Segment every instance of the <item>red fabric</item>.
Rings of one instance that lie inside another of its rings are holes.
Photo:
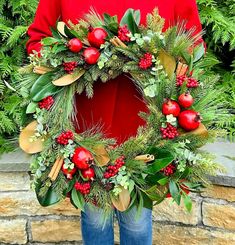
[[[51,36],[50,27],[55,25],[56,21],[60,19],[66,22],[70,20],[75,23],[80,18],[89,11],[91,6],[101,14],[106,12],[112,15],[118,15],[119,20],[128,8],[140,9],[142,15],[141,22],[144,23],[146,14],[152,11],[154,7],[158,7],[160,15],[166,20],[164,29],[180,21],[187,20],[187,28],[195,27],[197,32],[201,31],[201,26],[198,14],[197,6],[195,0],[186,0],[182,1],[178,0],[150,0],[146,1],[140,0],[127,0],[98,1],[88,0],[82,1],[64,0],[40,0],[34,21],[27,31],[30,38],[27,44],[27,50],[29,54],[33,50],[40,51],[41,46],[40,41],[43,37]],[[138,115],[139,111],[147,111],[146,106],[142,99],[141,95],[134,86],[133,82],[123,75],[115,79],[106,83],[96,82],[94,88],[94,98],[88,99],[84,93],[76,96],[77,114],[77,119],[78,133],[98,124],[103,126],[103,131],[107,137],[113,137],[117,138],[119,143],[136,134],[138,126],[144,125],[144,121],[140,119]]]

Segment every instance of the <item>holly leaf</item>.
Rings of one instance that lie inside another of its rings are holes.
[[[121,20],[120,25],[121,26],[127,25],[128,29],[130,30],[132,34],[139,33],[139,29],[138,26],[140,22],[140,12],[139,10],[135,10],[130,8],[130,9],[127,10]]]
[[[54,74],[55,73],[49,72],[45,74],[40,76],[33,85],[30,91],[30,95],[31,99],[35,102],[38,102],[48,96],[53,95],[59,92],[63,87],[59,87],[54,85],[52,82]]]
[[[104,14],[104,19],[105,27],[110,31],[116,34],[118,31],[119,23],[118,25],[118,20],[117,16],[110,16],[109,14],[105,13]]]
[[[81,193],[79,192],[74,188],[73,188],[71,197],[72,199],[72,203],[77,209],[81,209],[83,212],[84,210],[85,201]]]

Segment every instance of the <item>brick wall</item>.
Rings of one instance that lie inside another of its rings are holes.
[[[29,187],[29,176],[27,172],[0,172],[0,244],[63,244],[81,244],[80,219],[80,213],[72,207],[68,201],[66,201],[56,206],[48,208],[43,208],[38,204],[34,194]],[[188,214],[183,207],[178,207],[169,200],[155,207],[153,214],[154,228],[153,244],[160,245],[178,245],[182,244],[199,245],[231,245],[235,244],[235,188],[219,186],[214,186],[199,196],[193,196],[193,210],[191,214]],[[116,231],[115,238],[118,243],[118,228],[115,226]]]

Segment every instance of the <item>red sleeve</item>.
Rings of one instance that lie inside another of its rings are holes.
[[[29,39],[26,45],[27,51],[29,55],[34,50],[38,52],[39,52],[41,48],[41,44],[40,42],[43,37],[51,36],[50,26],[51,27],[55,26],[56,22],[59,18],[61,15],[61,7],[60,0],[40,0],[36,13],[33,23],[29,26],[28,31]]]

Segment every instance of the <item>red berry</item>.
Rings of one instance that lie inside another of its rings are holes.
[[[193,97],[191,96],[189,92],[188,92],[181,94],[178,99],[179,104],[183,107],[186,108],[191,107],[193,105],[194,101]]]
[[[187,131],[191,131],[197,129],[199,127],[201,120],[200,114],[199,113],[192,110],[188,110],[181,112],[178,118],[178,122],[181,128],[182,128]]]
[[[139,67],[144,70],[145,70],[151,67],[152,65],[152,54],[148,53],[144,54],[144,56],[140,59],[139,63]]]
[[[69,140],[74,140],[74,136],[73,132],[69,130],[69,131],[62,132],[56,139],[56,142],[59,144],[63,145],[67,145],[69,142]]]
[[[78,169],[88,169],[90,165],[90,163],[94,160],[92,154],[86,149],[82,147],[77,147],[75,150],[74,155],[72,157],[72,162],[76,165]]]
[[[108,35],[106,31],[102,28],[95,28],[90,32],[88,34],[88,40],[91,46],[98,48],[100,48],[101,45],[105,43],[105,39],[106,39]]]
[[[91,47],[87,48],[84,51],[83,55],[85,59],[86,63],[92,65],[97,63],[100,56],[100,53],[98,49]]]
[[[162,106],[162,113],[165,115],[169,115],[171,114],[176,117],[179,115],[180,111],[180,107],[177,102],[169,99],[167,99],[165,103]]]
[[[86,195],[90,193],[90,189],[91,187],[90,183],[83,183],[77,182],[74,184],[74,188],[81,193],[81,194]]]
[[[76,62],[64,62],[63,65],[65,71],[70,74],[71,73],[72,73],[77,66],[79,64]]]
[[[167,123],[167,127],[166,128],[162,128],[160,129],[162,136],[163,139],[173,139],[179,136],[179,134],[176,127],[175,127],[169,123]]]
[[[174,174],[176,170],[176,166],[172,163],[171,164],[161,170],[162,173],[163,171],[164,175],[169,176],[170,176]]]
[[[76,38],[71,39],[68,43],[68,46],[69,50],[75,53],[76,53],[80,52],[83,46],[83,45],[80,39]]]
[[[81,173],[84,178],[89,180],[93,180],[95,176],[95,172],[93,168],[87,168],[89,169],[82,170]]]
[[[38,102],[38,105],[40,109],[44,109],[49,110],[54,103],[54,100],[52,96],[47,96],[49,97],[44,98],[42,101]]]
[[[118,32],[118,37],[121,41],[125,42],[129,42],[130,41],[130,37],[128,36],[130,33],[129,29],[128,29],[127,25],[123,25],[125,26],[119,27]]]
[[[195,88],[199,86],[199,84],[197,80],[191,77],[189,78],[188,79],[187,87],[190,88]]]

